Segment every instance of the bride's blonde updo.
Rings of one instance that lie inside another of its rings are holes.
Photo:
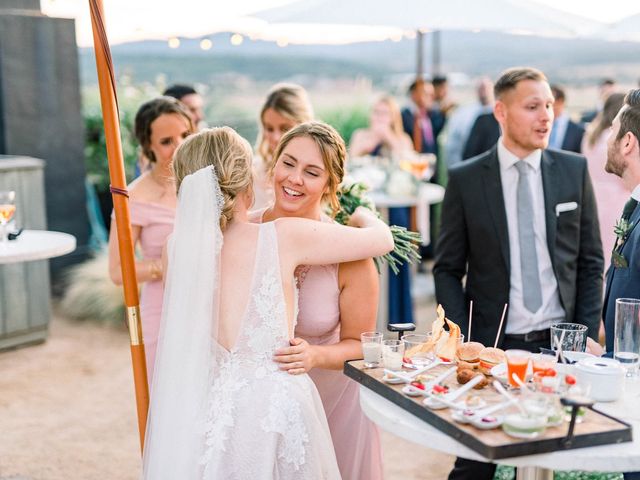
[[[233,213],[236,202],[240,194],[252,189],[252,150],[250,144],[230,127],[219,127],[205,130],[190,136],[179,146],[174,155],[173,168],[178,191],[182,181],[187,176],[207,166],[214,166],[223,198],[223,206],[219,223],[223,231],[233,218]]]

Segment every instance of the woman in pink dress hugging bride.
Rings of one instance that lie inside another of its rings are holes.
[[[174,232],[168,241],[166,279],[162,320],[144,451],[144,478],[151,480],[238,480],[261,479],[292,480],[338,480],[340,476],[324,411],[317,390],[308,375],[289,375],[273,361],[273,351],[289,344],[295,320],[294,270],[301,264],[314,265],[356,260],[386,253],[394,247],[389,228],[366,209],[357,209],[349,220],[355,228],[297,218],[284,218],[258,225],[248,221],[248,209],[253,203],[250,145],[229,127],[202,131],[186,140],[175,153],[174,166],[179,193]],[[312,162],[322,162],[319,150],[304,154]],[[300,155],[294,148],[290,150],[291,156]]]
[[[343,361],[362,357],[360,338],[362,332],[375,330],[379,289],[378,276],[372,259],[346,263],[299,267],[295,274],[299,291],[297,325],[289,347],[278,350],[274,356],[280,368],[294,375],[308,372],[319,391],[327,417],[342,477],[346,480],[382,479],[382,464],[379,432],[376,427],[363,413],[359,403],[359,390],[358,385],[342,374]],[[300,217],[331,224],[332,219],[323,212],[326,204],[335,212],[338,208],[337,189],[343,178],[346,153],[344,141],[332,127],[320,122],[308,122],[295,127],[284,135],[274,153],[270,171],[275,197],[274,205],[251,213],[250,219],[259,223],[285,217]]]

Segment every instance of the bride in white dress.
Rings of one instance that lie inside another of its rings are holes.
[[[350,221],[355,228],[297,218],[283,218],[266,224],[250,224],[246,214],[252,203],[251,149],[248,143],[227,126],[201,132],[188,138],[175,153],[174,168],[179,194],[175,228],[168,250],[168,264],[161,330],[147,428],[144,456],[144,479],[191,480],[336,479],[340,477],[322,404],[313,383],[307,375],[287,375],[272,359],[275,349],[287,345],[292,336],[295,318],[294,268],[302,264],[334,264],[384,254],[394,248],[389,228],[365,209],[356,210]],[[329,141],[342,141],[336,131],[326,126]]]

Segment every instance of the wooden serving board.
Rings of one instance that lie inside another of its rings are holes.
[[[628,442],[632,440],[632,429],[630,425],[620,420],[593,409],[587,409],[582,423],[576,424],[573,437],[569,440],[567,436],[569,423],[565,422],[557,427],[549,427],[535,439],[518,439],[505,434],[500,427],[492,430],[480,430],[471,425],[457,423],[451,417],[451,409],[432,410],[421,404],[425,397],[410,397],[401,392],[404,384],[396,385],[388,384],[382,381],[383,368],[365,369],[362,360],[345,361],[344,374],[397,405],[473,450],[489,459],[498,459],[616,443]],[[478,395],[489,404],[497,403],[502,400],[497,392],[490,385],[481,390],[473,390],[467,395]],[[441,365],[425,373],[432,375],[436,375],[451,367]],[[453,374],[446,383],[451,389],[460,387]],[[502,414],[510,412],[506,409]]]

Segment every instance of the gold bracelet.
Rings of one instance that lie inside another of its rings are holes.
[[[160,280],[162,277],[162,270],[160,266],[158,265],[157,260],[150,260],[149,267],[149,273],[152,281],[153,280]]]

